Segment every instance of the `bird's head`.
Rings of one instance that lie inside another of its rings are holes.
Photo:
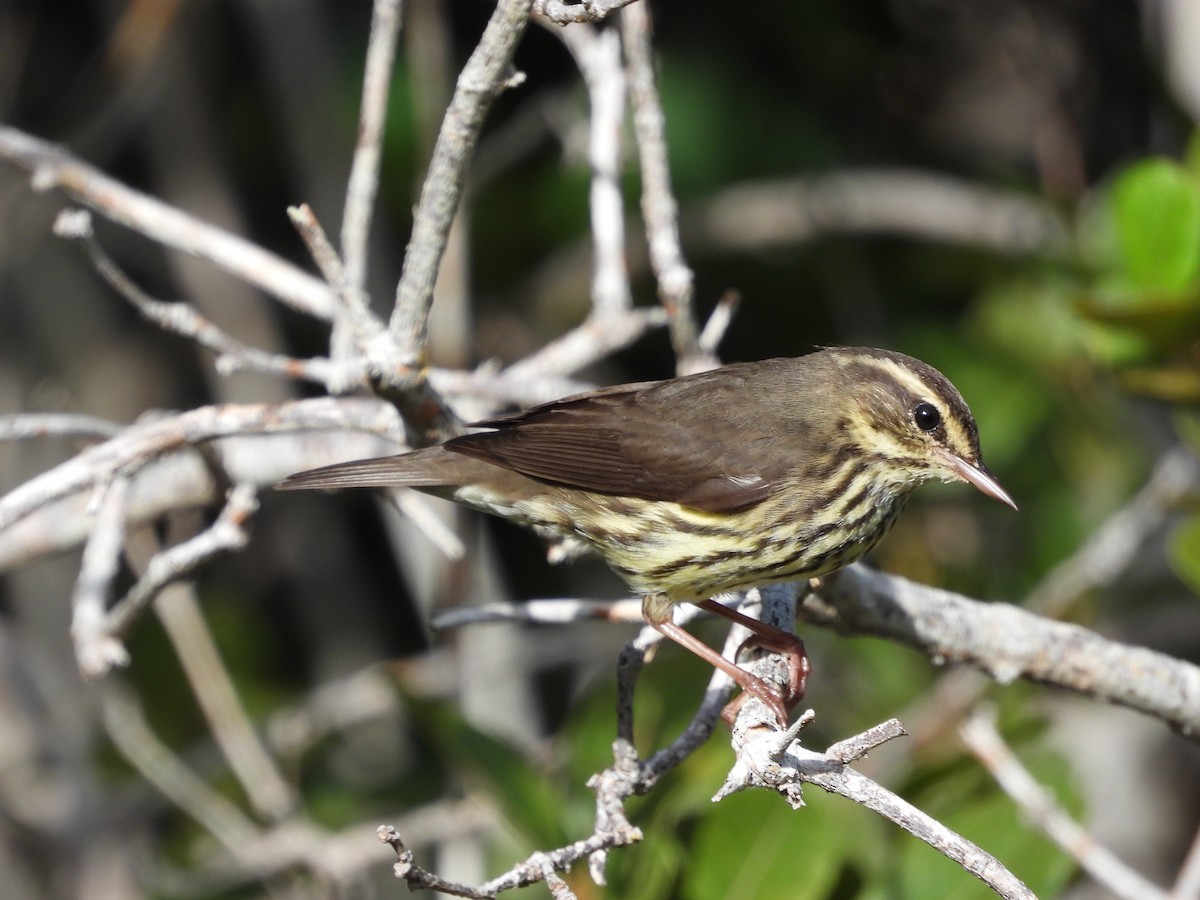
[[[1016,509],[1016,505],[982,461],[977,427],[972,413],[956,388],[938,371],[920,360],[893,352],[860,348],[833,350],[840,383],[854,385],[845,424],[850,437],[864,453],[878,456],[897,482],[913,486],[927,480],[962,480],[986,494]]]

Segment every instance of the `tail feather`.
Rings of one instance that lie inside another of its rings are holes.
[[[293,474],[276,486],[280,490],[293,490],[382,487],[402,487],[425,488],[448,486],[456,483],[445,462],[446,452],[440,446],[400,455],[335,464]]]

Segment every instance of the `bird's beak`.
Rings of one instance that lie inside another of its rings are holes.
[[[1002,502],[1016,510],[1017,506],[995,477],[982,462],[972,463],[947,450],[941,449],[939,452],[940,460],[951,473],[972,485],[986,495]]]

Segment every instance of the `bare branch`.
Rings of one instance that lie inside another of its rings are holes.
[[[144,565],[144,573],[125,595],[107,614],[103,630],[114,639],[122,636],[156,596],[168,585],[186,577],[214,556],[243,548],[250,539],[244,524],[258,508],[255,487],[242,483],[230,491],[226,504],[212,526],[188,540],[153,555]]]
[[[189,684],[217,744],[246,795],[260,816],[270,821],[280,821],[295,809],[296,796],[262,743],[243,705],[206,622],[191,584],[177,581],[159,593],[155,605],[157,615],[181,664]],[[162,552],[159,539],[146,528],[129,538],[127,554],[135,569],[148,573],[155,560]],[[253,490],[242,486],[231,492],[230,505],[253,503]],[[218,530],[215,526],[203,534],[212,534]],[[231,496],[249,491],[249,496]]]
[[[1025,601],[1024,608],[1051,617],[1061,616],[1077,598],[1100,586],[1111,583],[1139,559],[1144,543],[1152,532],[1200,483],[1200,460],[1187,447],[1177,446],[1163,455],[1146,483],[1126,505],[1105,520],[1103,525],[1074,552],[1051,571]]]
[[[122,425],[97,417],[80,414],[26,413],[0,417],[0,441],[11,441],[50,437],[79,437],[104,439],[114,437],[121,432]]]
[[[421,441],[441,441],[457,432],[460,424],[427,380],[428,319],[438,272],[465,185],[466,171],[488,109],[502,90],[520,83],[522,77],[511,71],[511,60],[528,20],[532,0],[500,0],[479,42],[459,76],[453,96],[442,123],[418,203],[388,330],[391,339],[384,353],[371,355],[377,392],[396,404]]]
[[[1092,838],[1036,781],[1006,745],[996,728],[994,711],[987,709],[978,711],[960,727],[960,734],[970,750],[992,775],[1003,790],[1017,805],[1025,818],[1045,834],[1070,856],[1104,888],[1115,896],[1137,900],[1156,900],[1167,897],[1166,892],[1144,878]]]
[[[666,311],[660,308],[636,308],[619,315],[608,315],[603,318],[591,317],[577,328],[558,338],[506,369],[504,375],[513,380],[520,380],[574,372],[632,343],[653,328],[660,327],[668,321]]]
[[[388,95],[400,25],[401,0],[375,0],[365,66],[358,136],[346,194],[341,231],[341,243],[345,266],[345,284],[351,292],[361,292],[365,284],[369,232],[378,185],[382,135],[386,117]]]
[[[228,405],[203,407],[173,416],[135,424],[107,442],[89,447],[77,456],[15,488],[0,499],[0,569],[79,544],[91,529],[85,509],[90,490],[119,470],[132,479],[126,514],[130,523],[144,522],[169,510],[220,503],[225,488],[212,477],[209,464],[194,448],[208,443],[231,480],[271,486],[291,472],[322,464],[395,452],[404,447],[402,427],[394,407],[370,398],[319,398],[279,404]]]
[[[443,120],[417,208],[389,328],[400,350],[401,359],[406,365],[419,368],[423,364],[427,341],[428,315],[437,273],[465,182],[465,172],[486,113],[499,93],[514,82],[510,62],[528,21],[532,0],[500,0],[480,41],[459,76],[453,98]]]
[[[112,666],[128,665],[129,656],[121,642],[107,633],[104,627],[107,600],[120,567],[120,552],[125,533],[125,515],[130,479],[115,472],[98,486],[99,505],[84,552],[72,600],[71,634],[79,667],[85,677],[92,678],[103,674]]]
[[[672,341],[680,375],[712,368],[718,364],[716,357],[704,351],[698,340],[698,330],[692,306],[694,276],[683,255],[679,234],[678,207],[672,191],[665,132],[665,121],[655,81],[650,16],[646,3],[640,3],[627,8],[621,16],[621,29],[628,63],[634,124],[642,176],[642,213],[645,220],[651,265],[656,276],[660,301],[669,314]]]
[[[124,688],[108,681],[101,692],[101,709],[106,732],[121,755],[154,787],[202,827],[226,850],[236,853],[241,846],[259,835],[259,829],[241,810],[219,793],[213,790],[155,735],[146,720],[140,704],[134,695]]]
[[[845,764],[846,755],[859,756],[904,731],[894,720],[840,742],[824,754],[808,751],[793,739],[782,747],[779,733],[764,728],[735,734],[737,760],[716,800],[749,787],[761,787],[776,791],[795,808],[802,807],[801,784],[810,783],[846,798],[890,820],[961,866],[986,884],[1001,897],[1035,900],[1034,896],[1022,882],[990,854],[865,776]]]
[[[861,169],[834,173],[815,178],[752,182],[730,188],[694,207],[686,209],[683,220],[686,239],[695,249],[753,251],[805,242],[827,233],[873,233],[896,234],[988,249],[1006,255],[1063,255],[1069,252],[1069,232],[1061,216],[1045,203],[1013,192],[992,190],[960,179],[914,170]]]
[[[1170,512],[1194,490],[1200,478],[1200,464],[1186,447],[1176,447],[1162,455],[1146,484],[1128,503],[1112,515],[1068,557],[1055,566],[1030,593],[1021,606],[1029,612],[1052,618],[1062,617],[1077,600],[1088,592],[1113,583],[1138,560],[1144,543]],[[941,738],[984,696],[990,682],[978,670],[958,669],[944,673],[934,686],[932,693],[922,698],[906,716],[918,747]]]
[[[699,347],[703,353],[715,356],[718,347],[726,332],[741,301],[741,293],[731,290],[726,292],[719,299],[698,338]]]
[[[953,861],[982,881],[1000,897],[1015,900],[1037,900],[1027,886],[993,856],[936,820],[853,769],[830,764],[824,757],[806,754],[798,760],[788,759],[788,764],[796,766],[800,779],[850,800],[888,819]]]
[[[541,16],[554,24],[565,25],[572,23],[599,22],[612,13],[636,1],[634,0],[580,0],[580,2],[569,2],[569,0],[535,0],[533,7],[534,14]]]
[[[326,284],[253,243],[193,217],[153,197],[134,190],[78,160],[59,147],[9,127],[0,127],[0,155],[31,172],[34,190],[44,191],[59,187],[80,202],[116,222],[141,233],[166,246],[208,260],[307,315],[329,320],[333,312],[333,295]]]
[[[278,434],[304,430],[349,428],[395,435],[395,417],[386,415],[377,403],[364,408],[357,404],[341,404],[329,398],[279,404],[257,404],[202,407],[164,419],[133,425],[116,438],[87,449],[67,462],[23,484],[0,499],[0,530],[6,529],[48,502],[87,488],[116,471],[134,471],[154,458],[218,438],[258,434]]]
[[[620,185],[621,163],[621,140],[625,109],[626,82],[621,62],[621,39],[615,30],[597,31],[588,25],[554,32],[569,49],[582,74],[587,89],[591,112],[589,129],[588,158],[591,170],[589,205],[593,246],[592,315],[598,318],[625,313],[633,304],[625,258],[624,202]]]
[[[802,602],[802,618],[846,633],[879,635],[916,647],[937,662],[968,662],[1006,685],[1019,677],[1054,685],[1154,715],[1191,737],[1200,734],[1200,667],[1151,650],[1115,643],[1079,626],[1054,622],[1005,603],[985,603],[854,565],[827,579],[819,591]]]
[[[98,242],[91,227],[90,213],[80,210],[60,212],[55,225],[55,233],[62,237],[81,241],[95,269],[108,284],[134,306],[143,317],[168,332],[189,338],[217,355],[216,368],[224,374],[245,370],[271,372],[327,385],[333,377],[333,366],[329,360],[318,358],[304,360],[270,353],[247,345],[226,333],[189,304],[182,302],[169,303],[154,299],[133,282]]]

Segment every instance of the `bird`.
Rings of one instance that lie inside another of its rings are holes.
[[[790,708],[803,696],[810,666],[799,636],[746,615],[714,599],[719,595],[782,582],[820,578],[863,558],[893,525],[913,490],[928,480],[962,481],[1016,510],[1016,504],[983,462],[975,418],[956,387],[933,366],[900,352],[862,347],[828,347],[797,357],[744,362],[670,379],[601,388],[472,424],[474,430],[432,446],[393,456],[335,464],[291,475],[278,485],[282,490],[364,487],[417,489],[533,528],[543,536],[569,539],[596,551],[642,600],[642,616],[649,625],[728,674],[747,694],[765,702],[785,728]],[[755,644],[781,651],[789,660],[788,685],[782,692],[722,655],[673,621],[674,606],[689,602],[750,628]]]

